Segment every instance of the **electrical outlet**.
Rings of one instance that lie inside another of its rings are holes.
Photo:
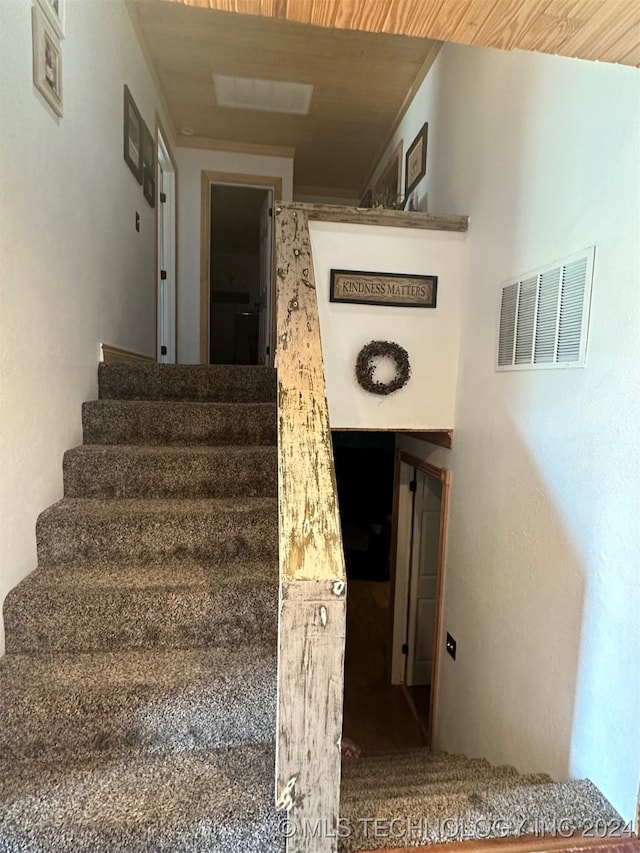
[[[446,649],[450,656],[455,660],[456,658],[456,653],[457,645],[456,641],[451,634],[447,631],[446,638]]]

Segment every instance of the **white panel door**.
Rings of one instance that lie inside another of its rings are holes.
[[[440,539],[442,486],[440,481],[416,469],[410,574],[407,673],[406,683],[411,686],[430,685],[433,659],[434,635]]]

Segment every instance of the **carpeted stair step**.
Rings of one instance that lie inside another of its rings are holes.
[[[477,838],[478,826],[484,836],[534,834],[537,824],[552,827],[565,818],[577,830],[598,818],[608,823],[620,817],[595,787],[587,780],[555,783],[545,774],[519,775],[514,767],[494,767],[482,759],[468,759],[463,756],[417,750],[373,756],[342,763],[341,815],[351,834],[339,841],[339,853],[401,847]],[[378,819],[377,831],[371,819]]]
[[[3,604],[7,653],[32,654],[73,653],[116,650],[194,648],[207,645],[233,647],[246,644],[272,642],[277,634],[277,566],[274,562],[258,563],[231,563],[209,569],[185,562],[168,567],[124,565],[111,569],[102,565],[97,568],[38,568],[9,593]]]
[[[191,749],[210,749],[246,743],[272,742],[275,737],[276,693],[276,646],[272,644],[233,647],[159,650],[36,657],[8,654],[0,663],[0,677],[3,687],[0,697],[0,760],[11,763],[26,758],[64,756],[89,757],[96,752],[131,750],[165,753]]]
[[[235,403],[250,402],[276,402],[276,369],[262,366],[213,365],[105,364],[99,365],[98,377],[100,398],[122,400],[185,400]]]
[[[2,853],[68,853],[72,851],[147,853],[201,853],[206,850],[218,853],[282,853],[285,844],[279,829],[281,818],[273,806],[274,750],[272,745],[247,745],[207,752],[185,752],[167,756],[103,754],[88,761],[24,761],[13,767],[11,773],[0,775],[0,841]]]
[[[277,492],[277,447],[167,447],[92,445],[85,445],[66,452],[63,463],[65,497],[114,498],[165,498],[274,497]]]
[[[105,566],[162,563],[188,558],[204,564],[235,560],[263,560],[277,556],[277,502],[275,498],[234,498],[203,500],[140,499],[112,500],[65,498],[42,513],[37,521],[36,534],[39,566]]]
[[[445,772],[424,778],[419,782],[408,777],[398,779],[395,784],[392,783],[366,786],[368,806],[383,806],[391,811],[399,809],[401,814],[406,802],[416,799],[421,800],[428,788],[431,805],[435,808],[435,802],[438,798],[445,803],[453,797],[469,796],[472,800],[477,799],[478,791],[496,793],[507,792],[516,787],[546,784],[552,781],[546,774],[536,774],[524,775],[506,772],[492,772],[488,769],[481,772]],[[345,809],[355,805],[360,807],[363,793],[352,790],[343,792],[342,802]]]
[[[343,796],[347,802],[352,796],[359,797],[362,786],[366,783],[367,791],[371,797],[382,798],[393,796],[407,796],[420,791],[428,785],[433,791],[454,789],[461,784],[467,784],[471,774],[476,779],[490,779],[500,783],[510,784],[522,778],[515,768],[507,766],[495,767],[481,759],[475,759],[470,763],[459,763],[447,762],[420,770],[403,764],[399,767],[390,766],[384,776],[373,777],[343,778]],[[534,781],[538,783],[551,781],[549,776],[537,775]]]
[[[277,436],[276,409],[274,403],[246,403],[240,404],[218,403],[99,400],[84,403],[82,408],[83,440],[85,444],[208,445],[275,445]]]

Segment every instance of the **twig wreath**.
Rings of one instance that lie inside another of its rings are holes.
[[[371,393],[381,395],[388,395],[404,387],[410,379],[411,371],[408,352],[397,343],[386,341],[372,341],[361,349],[357,357],[355,370],[358,383],[362,388]],[[378,359],[389,359],[395,363],[396,369],[395,375],[390,381],[385,383],[374,380],[373,376],[376,368]]]

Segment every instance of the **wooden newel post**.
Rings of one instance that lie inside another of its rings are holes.
[[[276,207],[277,329],[280,595],[278,670],[278,712],[276,762],[276,806],[289,812],[286,827],[288,853],[335,853],[339,808],[344,655],[346,616],[346,584],[324,376],[315,283],[306,213],[294,205]]]

